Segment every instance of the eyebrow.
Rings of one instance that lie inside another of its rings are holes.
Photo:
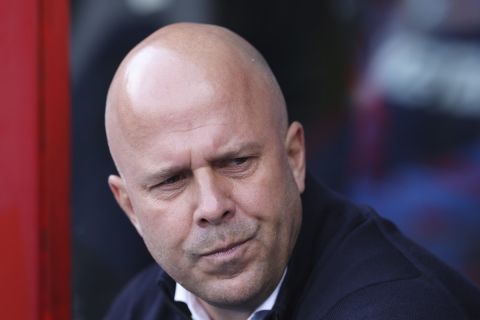
[[[255,142],[250,142],[252,143],[247,143],[233,148],[230,150],[226,150],[225,152],[221,152],[218,154],[207,160],[212,163],[213,162],[233,158],[246,153],[247,154],[255,154],[261,151],[262,147],[259,143]]]

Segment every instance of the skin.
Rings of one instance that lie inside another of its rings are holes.
[[[155,260],[172,278],[198,297],[200,302],[212,319],[246,319],[256,307],[268,297],[281,279],[297,237],[301,222],[301,193],[304,189],[305,161],[303,130],[298,122],[288,123],[284,99],[275,79],[261,55],[242,38],[223,28],[198,24],[175,24],[160,29],[133,49],[121,64],[112,82],[107,98],[106,119],[107,138],[112,155],[120,175],[110,175],[108,182],[117,201],[138,231]]]

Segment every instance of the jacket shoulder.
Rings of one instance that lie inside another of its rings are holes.
[[[320,190],[324,196],[320,202],[314,198],[307,200],[310,215],[323,217],[321,223],[309,223],[307,229],[311,229],[324,236],[318,237],[320,245],[311,252],[314,266],[302,294],[301,301],[297,315],[299,319],[450,319],[480,319],[480,292],[460,275],[420,247],[409,240],[389,221],[382,218],[371,209],[364,206],[359,206],[339,195]]]
[[[407,320],[449,320],[453,319],[464,320],[471,319],[450,295],[423,276],[414,278],[389,281],[375,284],[355,291],[344,297],[334,305],[322,319],[328,320],[343,319],[341,320],[356,319],[360,319],[379,320],[384,319]]]
[[[168,290],[173,290],[174,282],[170,279],[165,279],[168,277],[158,265],[153,264],[137,275],[132,279],[115,299],[105,319],[108,320],[116,320],[139,319],[145,320],[162,319],[188,319],[182,315],[175,306],[172,299],[167,298],[174,293]],[[165,281],[172,282],[169,286]]]

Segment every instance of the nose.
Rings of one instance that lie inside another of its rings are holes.
[[[235,208],[234,203],[230,196],[228,182],[222,177],[216,177],[214,172],[209,169],[205,169],[203,172],[199,172],[196,176],[197,190],[197,206],[194,213],[194,219],[197,224],[202,227],[206,227],[210,225],[218,225],[228,220],[233,217]]]

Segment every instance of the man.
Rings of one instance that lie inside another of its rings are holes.
[[[129,218],[158,264],[141,273],[116,300],[107,318],[112,319],[294,319],[480,319],[480,296],[476,289],[455,273],[410,243],[391,225],[367,208],[360,208],[305,178],[305,151],[302,125],[297,122],[288,125],[285,102],[279,87],[267,64],[256,50],[240,37],[225,29],[214,26],[184,23],[167,26],[151,35],[130,52],[120,66],[113,80],[107,97],[106,128],[109,146],[119,174],[110,176],[108,182],[117,201]]]

